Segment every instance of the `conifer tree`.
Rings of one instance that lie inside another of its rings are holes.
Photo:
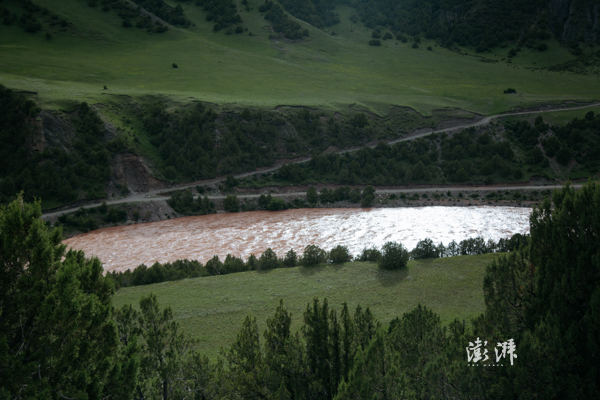
[[[101,398],[110,394],[125,399],[132,397],[131,382],[135,382],[138,373],[135,344],[120,350],[116,324],[112,318],[111,298],[114,289],[110,281],[104,278],[102,265],[97,258],[86,259],[82,251],[66,251],[60,230],[49,231],[41,218],[41,203],[28,204],[23,202],[23,196],[19,195],[16,200],[0,209],[0,398]]]

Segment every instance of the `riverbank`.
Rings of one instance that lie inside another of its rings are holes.
[[[480,206],[532,208],[542,202],[545,197],[550,195],[554,187],[546,186],[531,186],[526,189],[518,186],[492,186],[482,187],[466,186],[460,187],[377,187],[373,204],[367,209],[430,207],[461,207]],[[95,225],[88,225],[84,229],[64,223],[66,216],[61,217],[62,223],[58,220],[61,214],[43,215],[44,220],[55,226],[62,224],[64,234],[67,238],[98,229],[110,227],[162,221],[189,216],[175,211],[167,202],[169,192],[163,192],[161,197],[149,198],[145,202],[114,203],[110,206],[121,211],[125,217],[117,221],[107,221],[106,216],[98,212],[98,208],[82,208],[67,215],[70,221],[81,218],[94,217]],[[214,204],[216,213],[225,213],[224,200],[228,194],[237,197],[244,210],[258,210],[258,199],[262,194],[282,198],[289,208],[321,208],[325,209],[344,208],[357,208],[361,205],[347,200],[329,203],[308,204],[306,193],[299,190],[308,190],[309,187],[289,186],[287,187],[272,187],[257,189],[236,188],[224,193],[212,187],[207,197]],[[337,189],[336,185],[316,185],[318,192],[324,188]],[[196,198],[200,194],[194,193]]]

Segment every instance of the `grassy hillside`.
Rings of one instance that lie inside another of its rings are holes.
[[[508,110],[513,107],[570,100],[587,101],[595,99],[600,91],[600,82],[594,77],[527,70],[528,60],[540,67],[570,60],[574,57],[557,44],[542,54],[525,48],[514,64],[480,62],[480,58],[460,55],[423,40],[419,50],[394,39],[385,41],[381,47],[367,46],[372,30],[350,21],[351,9],[346,6],[337,6],[341,22],[322,31],[299,20],[310,32],[310,37],[300,42],[270,39],[268,23],[257,11],[258,3],[250,3],[250,12],[238,5],[246,32],[239,34],[214,33],[204,11],[191,3],[167,2],[172,5],[181,4],[185,14],[196,25],[186,29],[175,27],[162,34],[150,34],[135,28],[124,29],[118,16],[88,6],[84,1],[64,0],[59,8],[52,0],[38,0],[37,4],[49,8],[72,23],[72,28],[64,32],[57,30],[49,40],[42,34],[31,34],[16,26],[0,26],[0,83],[11,88],[38,92],[37,100],[44,106],[60,106],[65,99],[102,103],[108,94],[141,96],[163,94],[180,101],[188,101],[192,98],[211,102],[270,107],[281,105],[302,105],[341,110],[352,104],[361,105],[379,113],[386,113],[391,105],[409,106],[425,114],[447,106],[487,114]],[[515,87],[523,96],[506,96],[502,91],[508,87]],[[498,59],[506,51],[498,51]]]
[[[369,263],[347,263],[340,267],[326,266],[307,268],[276,269],[268,272],[248,272],[120,289],[114,297],[114,304],[118,307],[130,303],[137,306],[141,297],[154,292],[162,306],[172,306],[176,319],[187,332],[199,339],[202,350],[211,357],[215,356],[219,348],[232,343],[246,315],[250,314],[257,317],[261,333],[265,328],[265,320],[274,313],[280,299],[284,299],[286,305],[294,315],[293,330],[297,328],[307,304],[315,296],[328,299],[331,308],[338,308],[346,300],[352,310],[359,304],[364,307],[370,307],[375,316],[384,324],[421,303],[439,313],[444,323],[474,316],[484,310],[482,285],[485,266],[499,254],[410,261],[408,271],[379,271],[376,265]]]

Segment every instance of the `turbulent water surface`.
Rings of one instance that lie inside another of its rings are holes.
[[[446,244],[453,240],[457,241],[476,236],[497,240],[515,233],[529,233],[528,219],[532,209],[524,208],[479,206],[475,207],[437,207],[370,209],[302,209],[273,212],[262,211],[241,213],[224,213],[102,229],[79,235],[65,241],[70,247],[84,250],[87,255],[97,255],[103,263],[105,270],[124,270],[135,267],[143,263],[149,266],[158,261],[162,263],[182,259],[195,259],[204,263],[216,253],[222,260],[228,253],[246,258],[252,253],[258,256],[270,246],[281,258],[291,247],[300,254],[308,244],[315,244],[327,250],[339,244],[347,246],[355,256],[364,248],[374,246],[381,247],[386,241],[397,241],[403,243],[409,250],[413,249],[418,241],[425,238]]]

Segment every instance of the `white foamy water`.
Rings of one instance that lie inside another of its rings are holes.
[[[97,255],[104,264],[105,270],[124,270],[134,268],[143,263],[149,266],[158,261],[162,263],[186,258],[205,262],[216,254],[222,259],[229,253],[245,259],[252,253],[258,257],[270,246],[281,258],[291,247],[300,254],[308,244],[315,244],[327,250],[339,244],[347,246],[354,255],[359,254],[363,248],[375,246],[379,248],[387,241],[398,241],[411,251],[420,239],[431,238],[435,243],[457,241],[477,236],[496,240],[509,237],[516,233],[528,233],[531,209],[525,208],[476,206],[470,207],[434,207],[371,209],[305,209],[270,212],[225,213],[103,229],[76,236],[65,241],[70,247],[84,250],[87,255]]]

